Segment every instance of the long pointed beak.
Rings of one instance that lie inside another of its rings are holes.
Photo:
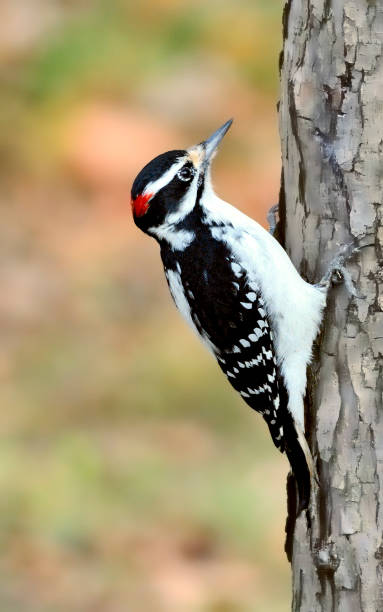
[[[206,140],[201,143],[204,148],[205,154],[204,163],[208,164],[218,147],[221,141],[229,129],[234,119],[230,119],[225,123],[217,130]]]

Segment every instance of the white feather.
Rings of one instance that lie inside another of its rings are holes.
[[[183,250],[188,247],[195,238],[195,234],[192,232],[184,230],[176,230],[173,226],[164,224],[156,228],[154,227],[148,230],[151,234],[155,235],[159,240],[163,239],[166,240],[173,250]]]

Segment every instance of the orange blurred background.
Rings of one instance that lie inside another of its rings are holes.
[[[287,462],[274,448],[262,420],[239,399],[176,312],[165,284],[157,245],[133,226],[130,208],[130,185],[141,167],[160,152],[199,143],[231,116],[236,119],[213,165],[217,193],[264,224],[267,211],[278,199],[280,171],[277,106],[282,0],[187,2],[143,0],[3,0],[0,6],[0,154],[1,196],[0,403],[0,535],[0,610],[20,612],[281,612],[290,609],[289,568],[283,551]]]

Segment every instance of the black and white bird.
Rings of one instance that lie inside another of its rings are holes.
[[[211,162],[219,144],[231,125],[231,119],[205,141],[186,150],[169,151],[155,158],[143,168],[134,181],[131,194],[134,220],[138,228],[158,240],[167,281],[176,306],[213,355],[230,383],[249,406],[262,415],[268,426],[275,446],[287,455],[297,482],[300,511],[308,505],[311,482],[314,470],[311,456],[304,434],[304,397],[306,386],[306,367],[310,360],[313,342],[318,332],[326,299],[327,287],[310,285],[301,278],[284,250],[274,237],[256,222],[217,196],[212,187],[210,170]]]

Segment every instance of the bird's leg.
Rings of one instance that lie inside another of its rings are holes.
[[[277,225],[279,221],[279,204],[274,204],[269,210],[267,214],[267,221],[269,225],[269,234],[274,235]]]
[[[345,266],[346,261],[350,259],[355,253],[359,252],[360,248],[356,247],[354,243],[351,243],[342,247],[331,262],[327,271],[325,274],[316,286],[326,292],[329,290],[330,286],[339,285],[343,282],[349,294],[354,297],[361,298],[363,297],[356,291],[351,275],[348,271]]]

